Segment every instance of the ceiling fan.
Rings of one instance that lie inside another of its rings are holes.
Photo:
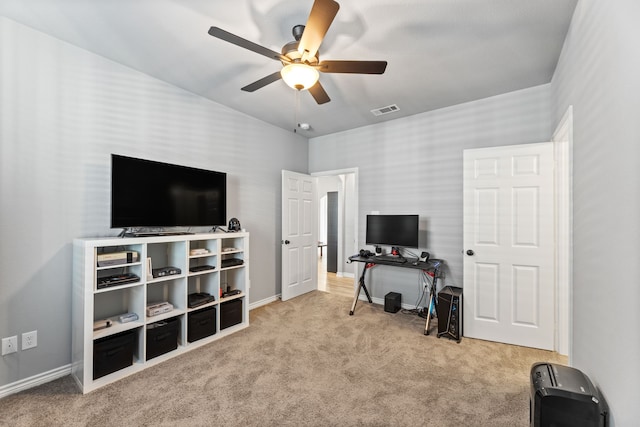
[[[338,12],[339,4],[333,0],[315,0],[306,24],[294,26],[292,32],[295,40],[284,45],[280,53],[259,45],[216,27],[211,27],[208,32],[212,36],[281,62],[283,68],[240,89],[244,91],[252,92],[282,78],[289,86],[297,90],[308,90],[319,105],[330,101],[329,97],[320,83],[318,71],[328,73],[383,74],[387,65],[386,61],[320,60],[318,51],[326,33]]]

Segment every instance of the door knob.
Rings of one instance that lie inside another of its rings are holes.
[[[286,245],[290,244],[290,241],[288,240],[283,240],[282,243]]]
[[[467,250],[466,253],[468,256],[472,256],[474,255],[474,251],[472,250]]]

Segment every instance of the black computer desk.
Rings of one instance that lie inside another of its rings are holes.
[[[430,259],[426,262],[422,262],[411,259],[404,263],[391,262],[380,258],[372,257],[364,257],[357,255],[349,257],[349,262],[360,262],[365,264],[361,275],[359,279],[359,285],[356,291],[349,315],[354,315],[356,305],[360,295],[360,291],[364,290],[369,303],[373,302],[365,283],[365,275],[368,270],[378,265],[382,265],[395,267],[415,269],[424,271],[428,276],[433,277],[429,286],[429,305],[425,325],[424,334],[429,336],[429,328],[431,315],[436,303],[436,287],[437,279],[440,275],[440,270],[444,263],[442,259]]]

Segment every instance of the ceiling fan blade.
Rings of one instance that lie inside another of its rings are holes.
[[[347,60],[343,61],[337,60],[328,60],[326,61],[321,61],[316,68],[321,72],[328,73],[346,73],[369,74],[382,74],[386,71],[387,61],[353,61]]]
[[[243,91],[252,92],[278,80],[281,79],[281,75],[280,71],[277,71],[242,88]]]
[[[279,53],[230,33],[217,27],[211,27],[208,32],[212,36],[252,51],[275,60],[281,60],[286,62],[290,62],[289,58]]]
[[[333,0],[315,0],[313,5],[298,46],[298,50],[301,55],[302,63],[315,56],[322,42],[327,31],[334,19],[339,9],[339,4]]]
[[[322,104],[326,103],[330,101],[330,99],[326,92],[318,80],[312,87],[308,89],[311,94],[315,100],[318,104]]]

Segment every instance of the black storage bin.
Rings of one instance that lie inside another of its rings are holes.
[[[177,349],[179,328],[180,323],[178,318],[175,317],[147,325],[146,352],[146,360],[148,360],[171,351]]]
[[[131,330],[103,338],[94,341],[93,356],[93,378],[94,380],[132,365],[136,335],[135,331]]]
[[[188,314],[188,327],[187,338],[188,342],[193,342],[198,340],[216,334],[216,307],[209,307],[196,311],[194,311]]]
[[[236,299],[231,301],[220,303],[220,329],[224,329],[242,322],[242,299]]]

